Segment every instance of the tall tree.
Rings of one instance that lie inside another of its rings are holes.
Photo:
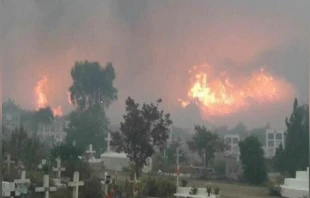
[[[201,158],[204,164],[204,169],[206,169],[209,163],[213,158],[214,160],[214,154],[216,151],[220,151],[224,149],[224,145],[223,141],[221,141],[217,134],[210,131],[204,126],[195,125],[195,133],[192,138],[192,140],[188,141],[188,145],[191,150],[198,153],[198,154]]]
[[[285,170],[292,176],[294,176],[297,170],[304,170],[308,166],[309,160],[309,105],[299,105],[296,98],[293,105],[293,111],[289,118],[286,118],[285,123],[287,128],[285,133],[284,156],[286,160],[284,166]]]
[[[273,162],[273,168],[276,170],[280,172],[284,172],[285,170],[285,165],[286,161],[284,151],[284,149],[281,143],[280,145],[276,150],[275,157],[274,155]]]
[[[248,136],[244,141],[240,141],[239,143],[240,151],[240,159],[242,163],[243,170],[245,178],[249,183],[254,184],[261,184],[266,180],[267,176],[266,165],[265,166],[264,156],[264,152],[262,148],[262,146],[257,137],[253,136]]]
[[[169,136],[169,126],[173,123],[170,119],[170,114],[164,114],[164,110],[159,110],[159,105],[162,101],[157,99],[156,103],[144,104],[140,107],[141,106],[130,97],[126,100],[126,113],[123,117],[124,121],[120,123],[120,131],[113,133],[112,136],[111,146],[116,148],[117,152],[125,152],[130,160],[134,165],[135,170],[134,170],[138,177],[141,170],[143,166],[147,163],[147,159],[152,156],[155,152],[155,148],[162,148],[164,147]]]
[[[108,63],[103,69],[98,62],[91,62],[85,61],[83,62],[76,62],[71,71],[71,75],[73,80],[73,84],[69,89],[71,102],[76,106],[76,110],[70,114],[69,119],[70,124],[66,130],[68,134],[67,137],[67,142],[72,145],[72,141],[76,141],[78,147],[86,148],[89,144],[93,144],[96,149],[101,149],[107,131],[108,123],[109,123],[105,112],[105,109],[109,107],[112,102],[117,99],[117,90],[113,85],[115,78],[115,72],[112,63]]]
[[[73,84],[69,89],[71,102],[78,107],[79,110],[84,111],[94,106],[99,107],[108,107],[113,101],[117,99],[117,90],[113,85],[115,78],[115,72],[112,63],[107,63],[106,67],[102,68],[98,62],[91,62],[85,61],[83,62],[76,62],[74,66],[71,71],[71,75],[73,80]]]

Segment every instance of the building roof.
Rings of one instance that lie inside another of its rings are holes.
[[[105,157],[120,158],[125,158],[123,159],[127,158],[127,155],[124,153],[119,153],[111,151],[107,151],[109,152],[106,152],[100,155],[100,157]]]

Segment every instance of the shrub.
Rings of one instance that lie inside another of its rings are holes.
[[[143,193],[145,196],[158,197],[171,197],[176,191],[176,187],[174,182],[168,179],[163,178],[159,178],[149,177],[144,183]]]
[[[182,187],[186,187],[188,183],[186,180],[182,179],[181,181],[181,185]]]
[[[219,194],[220,188],[217,186],[215,186],[214,189],[214,194],[217,195]]]
[[[283,184],[284,180],[284,177],[283,176],[279,176],[280,177],[276,177],[274,180],[270,180],[267,182],[267,186],[269,193],[270,196],[279,196],[280,198],[281,194],[281,189],[280,185]]]
[[[206,188],[207,190],[208,196],[210,196],[212,189],[212,185],[211,184],[207,184]]]
[[[191,188],[190,194],[192,195],[196,195],[198,190],[195,186]]]
[[[83,182],[85,183],[83,187],[81,187],[80,198],[103,198],[104,196],[104,195],[103,191],[102,186],[99,179],[95,178],[91,178],[93,179]]]

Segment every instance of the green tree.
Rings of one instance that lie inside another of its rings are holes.
[[[188,141],[188,145],[191,151],[199,153],[198,154],[204,163],[205,167],[204,168],[206,171],[207,166],[214,158],[214,154],[216,151],[220,151],[224,149],[224,145],[223,141],[221,141],[217,134],[210,131],[204,126],[200,126],[196,125],[195,128],[195,133],[192,138],[192,140]]]
[[[287,128],[285,134],[284,154],[285,162],[283,165],[285,169],[291,176],[295,176],[295,172],[298,170],[305,170],[309,163],[309,105],[299,105],[297,99],[295,99],[292,113],[288,119],[287,117],[285,122]]]
[[[285,170],[285,165],[286,161],[285,158],[284,149],[281,143],[280,145],[276,150],[275,157],[274,155],[273,162],[273,168],[278,171],[280,172],[284,172]]]
[[[142,107],[130,97],[126,101],[126,113],[123,117],[124,121],[120,123],[120,131],[113,133],[112,136],[111,146],[115,147],[118,152],[125,152],[131,161],[134,165],[134,170],[138,177],[141,170],[143,166],[147,163],[147,159],[152,156],[155,152],[155,148],[163,148],[166,144],[166,142],[169,136],[169,126],[173,123],[170,119],[170,114],[164,114],[164,110],[159,110],[159,104],[161,103],[161,99],[157,100],[155,104],[154,103],[148,104],[143,104]]]
[[[71,75],[73,80],[73,84],[69,89],[71,102],[76,106],[76,110],[69,115],[69,125],[67,129],[67,136],[66,141],[70,144],[75,140],[77,146],[84,149],[90,144],[93,144],[94,148],[101,151],[105,145],[103,140],[106,135],[108,124],[109,122],[105,112],[105,108],[109,108],[110,103],[117,99],[117,91],[113,84],[115,79],[115,72],[112,63],[108,63],[103,69],[99,63],[85,61],[83,62],[76,62],[71,71]]]
[[[76,62],[74,66],[71,71],[71,75],[73,80],[73,84],[69,89],[71,102],[77,106],[79,110],[84,111],[94,106],[99,107],[108,107],[113,101],[117,99],[117,90],[114,86],[113,83],[115,79],[115,72],[112,63],[107,63],[106,67],[102,68],[98,62],[91,62],[86,61],[82,62]]]
[[[48,106],[49,107],[42,108],[35,112],[34,117],[35,122],[38,124],[51,124],[54,118],[53,113],[50,107]]]
[[[253,136],[248,136],[244,141],[240,141],[239,143],[240,151],[240,159],[242,163],[243,170],[245,179],[250,183],[253,184],[261,184],[266,180],[267,176],[266,165],[265,166],[264,156],[264,152],[262,148],[262,146],[257,137]]]

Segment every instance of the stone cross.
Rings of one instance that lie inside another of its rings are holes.
[[[110,151],[110,141],[112,140],[109,132],[108,131],[107,138],[104,139],[107,141],[107,151]]]
[[[49,198],[49,193],[55,191],[56,191],[56,187],[50,187],[49,184],[49,175],[44,175],[43,178],[43,187],[37,187],[35,188],[35,192],[44,192],[45,194],[44,198]]]
[[[27,171],[23,170],[21,172],[21,178],[16,180],[14,180],[14,182],[16,185],[15,195],[17,195],[16,191],[17,192],[19,193],[17,194],[21,194],[26,195],[27,193],[27,189],[30,185],[30,179],[26,179],[26,172]]]
[[[74,198],[78,198],[79,186],[83,186],[84,184],[84,182],[83,181],[79,181],[79,172],[74,172],[74,174],[73,181],[68,183],[68,186],[72,187],[73,189],[72,197]]]
[[[7,169],[9,173],[10,171],[11,164],[12,164],[16,163],[15,162],[11,160],[11,156],[9,153],[7,156],[7,160],[5,162],[7,165]]]
[[[133,183],[133,190],[132,188],[134,196],[137,196],[138,194],[138,190],[135,189],[136,185],[137,184],[141,182],[141,181],[137,179],[137,176],[135,172],[134,176],[134,180],[128,181],[131,183]]]
[[[176,151],[176,156],[175,154],[176,158],[177,170],[177,177],[176,186],[179,187],[179,175],[180,171],[179,162],[179,157],[183,156],[179,153],[179,148],[177,148]]]
[[[65,168],[63,167],[61,167],[61,160],[62,159],[58,158],[56,159],[57,165],[56,167],[53,167],[53,171],[57,172],[57,178],[59,178],[60,180],[61,176],[61,172],[65,171]]]
[[[89,146],[89,150],[86,151],[86,153],[90,154],[91,158],[93,157],[94,156],[92,155],[96,153],[95,149],[94,151],[91,143]]]

